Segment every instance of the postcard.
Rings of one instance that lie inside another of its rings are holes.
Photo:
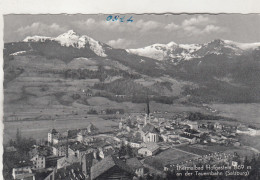
[[[181,13],[170,12],[160,13],[107,13],[72,13],[60,14],[20,13],[16,14],[8,13],[3,15],[3,123],[3,179],[59,180],[72,179],[85,180],[134,179],[138,180],[161,179],[167,180],[178,179],[244,179],[260,179],[259,169],[260,155],[260,14],[256,13]]]

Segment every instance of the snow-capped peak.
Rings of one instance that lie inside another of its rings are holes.
[[[201,44],[177,44],[174,42],[170,42],[167,44],[159,44],[159,43],[148,46],[143,48],[133,49],[126,50],[130,53],[148,57],[159,60],[169,60],[175,63],[177,63],[183,60],[189,60],[195,58],[199,58],[209,54],[224,54],[229,56],[240,55],[249,50],[253,50],[257,48],[259,48],[260,50],[260,43],[238,43],[233,41],[220,39],[216,39],[207,43]]]
[[[29,36],[27,37],[22,41],[27,42],[45,42],[46,40],[50,40],[53,38],[44,36],[39,36],[35,35],[37,36]]]
[[[145,48],[131,49],[127,49],[128,52],[131,53],[139,55],[148,57],[159,60],[172,60],[174,59],[178,61],[182,59],[187,60],[188,60],[194,57],[194,56],[189,53],[193,53],[192,52],[197,50],[202,46],[195,44],[189,44],[191,45],[186,44],[182,44],[178,45],[178,44],[172,41],[166,44],[159,44],[159,43],[144,47]]]
[[[243,50],[249,50],[249,49],[253,50],[260,47],[260,42],[252,43],[242,43],[236,42],[229,40],[225,40],[223,41],[227,44],[234,45],[238,47]]]
[[[55,41],[60,43],[63,46],[67,46],[67,47],[71,46],[73,47],[80,48],[78,49],[84,48],[89,45],[89,47],[93,52],[99,56],[104,57],[106,57],[105,51],[103,47],[102,46],[103,44],[85,35],[81,36],[72,30],[70,30],[67,32],[62,34],[55,38],[48,37],[42,36],[37,36],[27,37],[22,41],[27,42],[44,42],[47,40]]]
[[[168,43],[167,46],[170,47],[174,46],[178,46],[179,45],[172,41]]]

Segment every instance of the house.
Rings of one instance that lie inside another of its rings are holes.
[[[128,180],[132,180],[134,176],[134,173],[132,169],[123,161],[114,156],[109,156],[105,158],[91,167],[91,171],[90,175],[91,175],[90,179],[93,180],[122,180],[120,179]]]
[[[45,180],[56,180],[54,179],[55,177],[55,173],[56,169],[55,168],[52,170],[45,170],[37,171],[35,174],[35,179],[38,180],[38,179]]]
[[[68,130],[67,135],[69,140],[70,139],[71,140],[72,139],[76,139],[77,137],[77,135],[80,131],[80,129],[75,129],[71,130]]]
[[[46,162],[45,160],[45,156],[44,156],[39,153],[35,155],[31,158],[31,160],[33,163],[32,169],[36,170],[40,169],[44,169],[45,167]]]
[[[52,147],[53,151],[53,155],[58,156],[65,156],[66,154],[67,149],[67,145],[65,144],[56,144]]]
[[[214,125],[214,129],[218,129],[222,130],[223,126],[218,122],[217,121]]]
[[[192,129],[185,129],[183,133],[187,135],[192,135],[198,137],[198,138],[202,136],[201,135],[204,133],[200,132],[196,131],[198,130]]]
[[[93,123],[90,123],[87,127],[86,129],[81,129],[77,134],[77,141],[82,142],[86,139],[84,138],[87,138],[91,136],[99,133],[99,129],[95,126],[94,127]]]
[[[85,176],[85,177],[89,178],[90,176],[91,168],[94,162],[94,159],[96,159],[94,155],[94,153],[87,153],[89,154],[84,154],[81,161],[82,165],[82,171]]]
[[[224,124],[222,126],[222,131],[232,133],[232,132],[236,132],[237,128],[238,127],[234,125]]]
[[[71,144],[68,149],[68,154],[72,156],[74,155],[74,156],[79,158],[83,156],[82,155],[86,153],[88,149],[88,146],[85,145],[81,143],[77,142],[76,142],[72,144]]]
[[[143,147],[138,150],[138,154],[142,156],[152,156],[156,154],[159,150],[159,146],[155,143],[148,143],[147,142],[146,147]]]
[[[30,158],[32,158],[36,155],[39,154],[46,157],[46,156],[50,155],[50,152],[51,150],[49,146],[38,146],[36,145],[35,147],[28,152]]]
[[[59,135],[55,136],[54,136],[52,140],[52,144],[55,144],[64,143],[68,140],[67,137]]]
[[[99,148],[99,155],[98,153],[99,157],[101,157],[103,159],[108,156],[113,155],[115,152],[114,148],[111,146],[104,146],[103,148]]]
[[[28,161],[20,161],[19,163],[15,165],[16,166],[12,169],[12,173],[13,179],[18,180],[35,180],[35,175],[32,171],[31,166],[32,166],[32,162]]]
[[[144,167],[142,163],[136,158],[131,158],[126,160],[126,164],[131,168],[132,168],[132,171],[133,169],[135,173],[138,177],[142,176],[140,177],[144,176]]]
[[[197,140],[196,136],[193,135],[181,134],[180,133],[179,138],[182,139],[187,140],[190,144],[194,144],[198,141]]]
[[[189,119],[186,123],[189,127],[190,125],[190,129],[198,129],[198,122],[196,121],[189,121]]]
[[[80,130],[77,134],[77,141],[79,142],[83,142],[85,137],[86,137],[88,133],[87,134],[87,130],[83,129],[85,130]]]
[[[129,142],[128,145],[129,143],[130,147],[135,148],[140,148],[141,146],[141,142]]]
[[[159,140],[159,135],[160,131],[156,128],[155,127],[155,126],[149,123],[148,123],[142,128],[141,133],[141,135],[143,142],[158,142]]]
[[[56,173],[55,174],[55,180],[84,180],[86,179],[82,171],[81,164],[79,163],[74,163],[74,164],[58,169]]]
[[[52,129],[52,130],[48,132],[48,142],[52,144],[53,143],[53,139],[54,137],[58,137],[59,135],[59,133],[55,130],[57,129]]]
[[[65,156],[63,157],[59,159],[58,158],[57,165],[57,169],[60,169],[71,165],[75,163],[77,163],[81,161],[80,159],[74,156]]]

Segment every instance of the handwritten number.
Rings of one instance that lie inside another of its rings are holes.
[[[110,16],[109,16],[105,19],[108,21],[109,21],[114,17]]]
[[[123,21],[125,17],[125,16],[121,18],[120,17],[120,22],[125,22]]]
[[[119,17],[120,16],[115,16],[113,20],[111,21],[117,21]]]
[[[127,18],[127,22],[133,22],[132,17],[132,15],[128,20]]]
[[[105,19],[108,21],[113,20],[111,21],[115,21],[119,20],[120,22],[124,22],[125,16],[124,16],[120,18],[119,17],[118,15],[114,16],[114,19],[112,15],[109,16]],[[127,22],[133,22],[132,15],[131,17],[127,19]]]

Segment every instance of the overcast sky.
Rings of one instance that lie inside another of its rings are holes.
[[[172,41],[178,43],[204,43],[218,38],[236,41],[239,42],[260,42],[260,14],[255,14],[242,15],[240,14],[222,14],[218,15],[198,14],[186,15],[188,14],[175,15],[171,14],[163,15],[142,15],[128,14],[118,15],[121,17],[125,16],[125,20],[133,15],[133,22],[106,21],[107,15],[83,15],[79,14],[77,15],[4,15],[4,41],[9,42],[22,41],[26,36],[38,35],[55,37],[69,30],[73,30],[81,35],[86,35],[117,48],[138,48],[157,43],[168,43]]]

